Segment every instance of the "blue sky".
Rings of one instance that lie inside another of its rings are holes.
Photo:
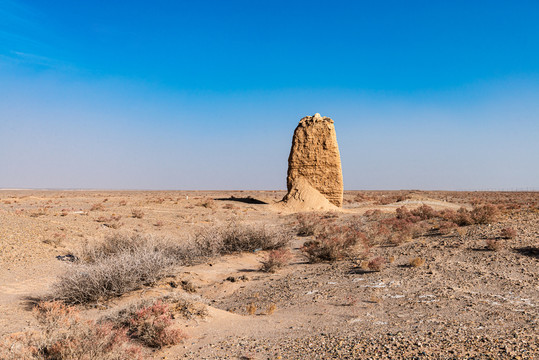
[[[422,1],[319,1],[128,1],[0,1],[0,187],[31,188],[196,189],[285,189],[286,165],[292,133],[300,117],[317,113],[334,118],[341,151],[345,189],[539,189],[539,4],[535,1],[458,1],[444,2]]]

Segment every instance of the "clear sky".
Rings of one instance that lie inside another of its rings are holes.
[[[345,189],[539,189],[539,1],[236,1],[74,1],[0,0],[0,188],[206,189],[284,189],[292,133],[300,118],[317,112],[334,119],[341,152]]]

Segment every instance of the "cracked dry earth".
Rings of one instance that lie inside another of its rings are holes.
[[[84,310],[90,319],[123,305],[134,298],[150,297],[165,293],[185,291],[179,287],[168,285],[185,281],[192,284],[193,297],[208,306],[209,314],[205,319],[178,320],[176,325],[184,329],[189,338],[181,344],[152,352],[155,359],[529,359],[539,359],[539,213],[536,206],[539,196],[535,193],[469,193],[413,192],[405,202],[411,208],[416,204],[427,203],[440,209],[467,206],[477,197],[492,203],[516,203],[523,205],[520,209],[509,211],[489,225],[472,225],[446,235],[427,234],[397,246],[381,246],[372,248],[370,257],[381,256],[391,260],[381,272],[364,271],[357,257],[330,263],[308,264],[300,250],[301,244],[313,238],[295,236],[295,215],[276,212],[270,205],[285,194],[280,192],[64,192],[0,192],[2,264],[0,272],[0,335],[31,329],[35,324],[25,305],[25,298],[45,294],[53,281],[69,264],[56,260],[55,256],[65,254],[85,237],[99,237],[113,231],[135,231],[181,238],[198,226],[222,222],[234,216],[246,223],[280,224],[294,234],[291,246],[294,257],[290,264],[272,275],[258,271],[265,254],[260,252],[224,256],[199,265],[179,268],[157,287],[136,292],[106,303],[104,307]],[[345,192],[345,210],[338,215],[339,221],[375,208],[392,214],[402,201],[380,205],[372,198],[400,195],[393,192]],[[484,239],[496,237],[504,227],[511,227],[517,231],[516,238],[504,240],[504,247],[498,251],[487,251]],[[121,230],[111,229],[95,221],[100,215],[123,214]],[[133,207],[144,209],[146,217],[134,220],[128,215]],[[45,215],[34,217],[26,214],[48,205]],[[102,210],[88,211],[92,204],[108,199]],[[426,263],[417,267],[408,266],[411,258],[422,258]],[[59,232],[67,235],[58,243],[47,241]],[[236,201],[249,196],[269,204]],[[207,199],[228,198],[205,207]],[[69,208],[68,215],[59,216],[64,208]],[[129,205],[118,205],[123,200]]]

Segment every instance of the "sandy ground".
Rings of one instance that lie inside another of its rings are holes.
[[[331,263],[307,264],[299,247],[310,238],[295,236],[290,246],[295,256],[290,265],[272,275],[258,271],[264,252],[225,256],[197,266],[178,268],[172,276],[175,282],[188,281],[196,287],[195,297],[208,306],[210,315],[205,319],[177,320],[190,337],[182,344],[153,352],[155,358],[223,359],[386,358],[539,358],[539,271],[538,266],[539,218],[537,193],[478,193],[416,192],[346,192],[344,210],[337,215],[344,218],[376,209],[391,213],[404,204],[410,208],[426,203],[436,209],[470,207],[474,202],[483,201],[524,205],[526,210],[508,212],[492,225],[472,225],[460,233],[425,235],[398,246],[373,248],[373,255],[394,260],[381,272],[365,272],[359,266],[358,258]],[[284,191],[206,192],[50,191],[0,190],[0,336],[34,328],[35,322],[29,310],[30,300],[50,293],[50,285],[70,264],[55,257],[67,254],[87,239],[98,238],[117,232],[153,234],[183,241],[200,227],[223,224],[232,219],[248,224],[280,225],[293,231],[297,217],[272,204],[284,197]],[[103,311],[110,311],[136,298],[148,297],[184,290],[168,285],[169,279],[153,289],[145,289],[105,303],[106,310],[90,309],[82,310],[91,318]],[[485,251],[485,239],[495,236],[508,225],[518,231],[501,251]],[[426,263],[417,269],[406,266],[413,257],[421,257]],[[255,315],[248,315],[246,309],[251,304],[257,308]],[[133,210],[143,211],[143,218],[132,217]]]

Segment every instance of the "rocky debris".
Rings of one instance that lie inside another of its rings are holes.
[[[318,113],[313,116],[308,116],[301,119],[294,133],[291,150],[289,157],[287,183],[288,194],[284,197],[283,201],[309,201],[304,195],[312,196],[313,190],[320,193],[330,203],[337,207],[341,207],[343,202],[343,183],[340,156],[333,120],[328,117],[322,117]],[[318,207],[325,205],[320,203]]]

